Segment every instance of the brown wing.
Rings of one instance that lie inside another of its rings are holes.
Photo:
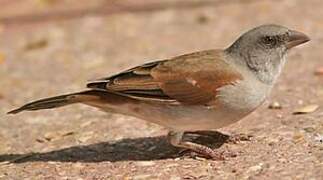
[[[170,60],[158,61],[133,68],[116,75],[93,82],[88,83],[88,88],[97,88],[115,92],[136,98],[148,99],[149,100],[172,101],[188,104],[208,104],[214,100],[215,100],[217,89],[228,84],[232,84],[238,80],[242,79],[240,74],[224,61],[222,60],[223,56],[221,51],[215,50],[209,50],[176,57]]]

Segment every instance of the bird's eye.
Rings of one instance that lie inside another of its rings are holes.
[[[276,43],[276,41],[274,37],[270,36],[264,36],[263,39],[263,43],[267,45],[274,46]]]

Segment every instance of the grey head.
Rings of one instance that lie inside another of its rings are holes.
[[[263,25],[250,30],[239,37],[230,47],[225,50],[238,64],[246,65],[248,69],[250,69],[256,75],[258,79],[267,84],[273,84],[279,75],[282,68],[285,62],[285,56],[288,50],[296,46],[304,43],[310,40],[309,37],[302,33],[294,30],[289,29],[279,25],[269,24],[267,25]]]

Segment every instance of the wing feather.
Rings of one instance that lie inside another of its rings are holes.
[[[241,75],[231,66],[223,60],[223,52],[218,50],[207,50],[209,51],[204,51],[180,56],[167,60],[152,62],[125,71],[113,76],[89,83],[87,87],[107,90],[135,98],[138,98],[143,100],[176,101],[180,103],[196,105],[207,104],[215,100],[219,88],[229,84],[233,84],[237,81],[242,79]]]

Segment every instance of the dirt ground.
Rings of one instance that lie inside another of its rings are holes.
[[[323,75],[314,75],[316,70],[323,67],[322,55],[323,39],[323,1],[319,0],[306,1],[302,0],[226,0],[202,1],[178,0],[156,1],[152,0],[88,1],[78,1],[38,0],[18,1],[0,0],[0,174],[0,179],[70,179],[74,180],[91,179],[169,179],[173,180],[186,179],[305,179],[316,180],[323,178]],[[218,161],[182,156],[177,149],[168,144],[165,138],[168,129],[134,118],[115,114],[107,114],[86,106],[75,105],[53,110],[24,113],[13,116],[6,112],[31,100],[63,93],[82,90],[88,80],[110,75],[135,65],[198,50],[227,47],[242,32],[263,23],[277,23],[306,33],[311,37],[312,41],[290,52],[287,64],[269,100],[255,112],[232,126],[219,130],[214,136],[206,137],[193,135],[189,137],[224,151],[234,152],[237,156]],[[241,134],[252,136],[250,140],[234,143],[226,142],[227,134]],[[313,109],[305,109],[308,113],[300,115],[293,114],[294,110],[310,105]],[[267,107],[273,103],[282,107],[271,109]],[[312,112],[318,106],[317,110]]]

